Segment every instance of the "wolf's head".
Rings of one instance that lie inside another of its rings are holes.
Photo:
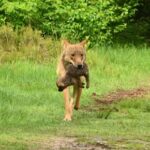
[[[85,51],[86,52],[85,48],[86,40],[85,40],[81,42],[76,44],[72,44],[65,40],[64,42],[63,40],[63,58],[64,62],[69,63],[71,63],[76,67],[80,69],[83,67],[83,63],[85,62],[86,55]]]

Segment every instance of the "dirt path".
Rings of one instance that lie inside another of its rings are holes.
[[[148,87],[140,87],[142,88],[138,88],[129,90],[118,89],[115,91],[109,93],[105,95],[98,95],[97,93],[93,93],[92,95],[92,99],[95,100],[96,103],[99,104],[112,104],[110,103],[116,102],[127,99],[136,98],[144,97],[146,95],[150,93],[150,88]]]
[[[108,93],[104,95],[100,95],[96,93],[94,93],[91,95],[91,99],[96,103],[89,104],[91,105],[84,106],[80,109],[83,109],[85,111],[92,112],[96,111],[100,112],[99,117],[99,118],[103,118],[107,119],[113,111],[118,111],[117,107],[115,107],[115,104],[112,108],[111,105],[111,104],[116,103],[123,100],[136,100],[137,98],[141,98],[146,96],[149,95],[150,95],[150,87],[139,87],[141,88],[129,89],[131,90],[118,89],[114,91]]]
[[[111,149],[118,150],[124,150],[128,149],[128,143],[130,146],[131,142],[133,144],[140,144],[145,145],[145,150],[148,150],[150,145],[150,142],[146,141],[144,141],[141,139],[126,139],[118,137],[118,139],[113,139],[114,143],[111,144],[111,146],[105,141],[98,137],[90,137],[89,139],[85,139],[88,141],[84,142],[79,142],[79,139],[78,139],[74,137],[55,137],[42,141],[36,142],[33,144],[37,145],[36,150],[113,150]],[[31,150],[33,150],[32,147]]]
[[[101,140],[103,139],[95,138],[91,139],[92,143],[91,145],[91,141],[90,143],[79,142],[76,138],[70,137],[57,137],[48,141],[45,141],[40,144],[38,148],[38,150],[108,150],[112,149],[106,144],[107,143]]]

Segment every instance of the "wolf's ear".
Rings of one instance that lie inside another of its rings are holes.
[[[87,40],[84,40],[80,42],[80,45],[84,47],[86,46],[87,42]]]
[[[65,48],[69,45],[70,45],[69,41],[65,40],[63,40],[62,43],[63,48]]]

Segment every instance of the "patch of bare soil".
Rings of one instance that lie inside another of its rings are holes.
[[[52,146],[54,150],[107,150],[110,148],[106,145],[101,141],[99,141],[94,144],[81,143],[77,142],[75,138],[60,138],[56,140],[55,140]]]
[[[110,105],[111,104],[116,103],[123,100],[136,100],[137,98],[141,98],[146,96],[146,95],[150,94],[150,87],[140,87],[142,88],[129,89],[131,90],[118,89],[114,91],[110,92],[109,93],[104,95],[100,95],[96,93],[94,93],[91,95],[91,99],[95,101],[95,103],[85,106],[84,106],[80,109],[83,109],[85,111],[96,112],[94,111],[100,112],[97,114],[97,118],[102,118],[107,119],[110,115],[112,112],[117,111],[115,112],[119,111],[117,107]]]
[[[115,91],[109,93],[105,95],[98,95],[97,93],[93,93],[92,95],[92,99],[95,100],[96,103],[99,104],[110,104],[114,102],[117,102],[121,100],[136,98],[144,97],[146,95],[150,93],[150,88],[146,87],[141,87],[143,88],[139,88],[128,90],[118,89]]]
[[[131,143],[135,145],[139,144],[137,145],[143,145],[143,148],[140,148],[138,149],[149,150],[150,144],[150,142],[148,141],[144,141],[141,139],[119,139],[115,141],[114,147],[117,149],[127,149],[127,145],[130,145]]]
[[[100,139],[92,140],[93,143],[90,143],[78,142],[76,138],[61,137],[57,137],[54,139],[49,140],[51,141],[44,141],[44,142],[40,144],[39,149],[40,150],[108,150],[112,149],[105,143],[107,142],[105,142]]]

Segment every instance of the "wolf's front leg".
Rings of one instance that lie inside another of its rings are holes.
[[[78,110],[80,106],[80,99],[82,91],[82,88],[77,85],[75,86],[74,87],[75,98],[75,100],[76,98],[75,103],[74,109]]]
[[[72,119],[72,113],[74,105],[73,104],[73,99],[70,100],[72,101],[69,101],[70,97],[69,92],[69,88],[65,88],[63,91],[64,95],[65,107],[65,115],[64,120],[67,121],[71,121]]]

